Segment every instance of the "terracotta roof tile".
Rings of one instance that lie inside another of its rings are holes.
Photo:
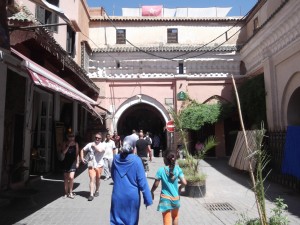
[[[36,22],[36,20],[32,13],[30,11],[26,6],[21,6],[23,7],[20,7],[18,12],[15,13],[10,16],[8,16],[8,20],[11,21],[29,22]]]

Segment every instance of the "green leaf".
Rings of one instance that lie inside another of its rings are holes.
[[[189,105],[184,109],[181,112],[179,116],[179,120],[180,120],[184,129],[198,130],[203,126],[206,124],[212,124],[216,123],[219,119],[221,112],[221,105],[219,104],[201,104],[193,102],[193,103]]]

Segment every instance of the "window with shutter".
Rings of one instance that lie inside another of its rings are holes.
[[[176,28],[171,28],[167,30],[167,43],[178,43],[178,29]]]
[[[67,37],[66,46],[66,50],[69,54],[69,55],[73,57],[74,55],[74,49],[75,37],[75,33],[70,26],[67,26]]]
[[[126,30],[124,29],[117,29],[116,32],[116,43],[119,44],[126,44]]]
[[[43,24],[45,24],[45,10],[44,8],[37,5],[36,8],[36,16],[37,20]]]
[[[54,24],[58,23],[58,15],[54,13],[49,11],[42,7],[38,5],[36,7],[36,16],[37,20],[41,22],[43,24]],[[59,0],[46,0],[51,4],[57,6],[59,6]],[[58,26],[51,26],[49,27],[46,28],[53,31],[53,32],[57,32],[58,30]]]
[[[84,40],[81,44],[81,67],[86,70],[85,71],[89,72],[89,61],[91,53],[92,53],[90,48],[86,42]]]
[[[179,74],[183,74],[184,72],[184,66],[183,62],[179,62],[178,67],[178,72]]]

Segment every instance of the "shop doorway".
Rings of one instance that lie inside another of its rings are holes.
[[[52,147],[52,136],[53,114],[53,95],[47,92],[40,89],[36,89],[34,96],[33,117],[33,125],[34,129],[33,134],[33,142],[32,162],[32,173],[42,173],[49,172],[51,168],[51,161],[53,156]]]
[[[23,77],[11,70],[8,70],[7,79],[5,101],[5,116],[4,125],[5,127],[4,132],[3,155],[3,164],[2,171],[6,171],[10,166],[19,164],[24,158],[24,117],[25,109],[26,83],[27,81],[25,77]]]

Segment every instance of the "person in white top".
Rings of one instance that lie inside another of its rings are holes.
[[[104,144],[105,142],[105,153],[103,157],[104,161],[104,171],[105,179],[103,180],[108,180],[111,176],[111,167],[113,159],[114,153],[115,148],[116,150],[115,142],[111,139],[111,135],[108,133],[107,135],[106,133],[106,138]]]
[[[152,143],[152,138],[150,137],[150,133],[148,132],[146,132],[146,134],[144,138],[149,144],[151,147]]]
[[[123,141],[123,143],[126,142],[128,143],[134,148],[133,153],[136,154],[136,142],[139,138],[140,137],[136,134],[136,130],[132,130],[132,134],[125,137]]]
[[[105,146],[104,142],[101,142],[102,138],[102,137],[101,133],[96,133],[95,136],[95,141],[87,144],[80,152],[81,161],[84,163],[88,163],[88,172],[90,180],[90,196],[88,197],[88,201],[92,201],[94,198],[99,196],[100,178],[102,173],[102,169],[104,165],[103,156],[105,152]]]
[[[133,129],[132,132],[132,134],[135,138],[137,141],[139,139],[139,135],[137,134],[136,130]],[[142,129],[141,132],[143,132]]]

